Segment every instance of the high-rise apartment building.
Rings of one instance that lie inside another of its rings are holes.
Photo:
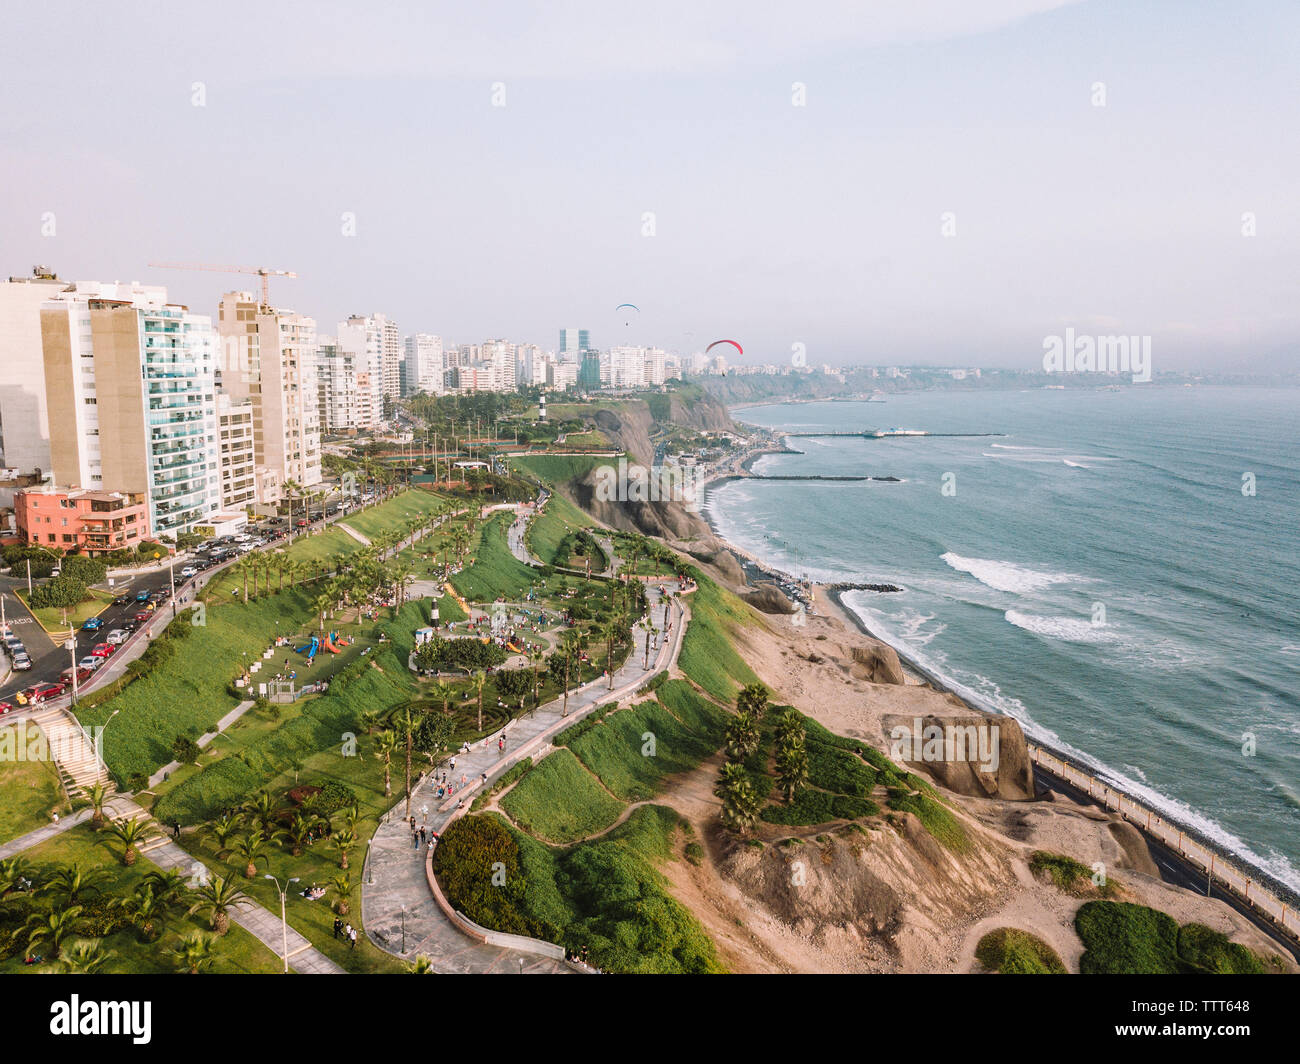
[[[405,384],[404,395],[412,395],[421,392],[432,395],[439,395],[445,390],[443,374],[444,370],[443,349],[441,336],[426,334],[415,334],[405,338]]]
[[[388,323],[383,315],[363,316],[354,315],[338,325],[337,344],[340,350],[352,355],[356,382],[356,405],[353,428],[363,430],[374,430],[382,424],[385,412],[384,365]]]
[[[11,278],[0,286],[0,466],[15,468],[22,474],[48,473],[51,467],[49,418],[47,411],[41,329],[41,305],[67,286],[44,267],[36,267],[31,278]]]
[[[375,314],[374,318],[380,330],[381,356],[381,380],[382,398],[381,415],[385,417],[391,414],[393,406],[401,396],[400,369],[404,356],[404,349],[400,332],[396,323],[390,320],[384,314]]]
[[[229,292],[221,300],[218,325],[223,355],[221,391],[237,403],[250,402],[254,411],[255,465],[275,470],[281,483],[292,481],[304,487],[321,481],[319,404],[316,377],[316,333],[314,319],[262,304],[249,292]],[[270,504],[279,500],[262,498],[257,501]]]
[[[320,420],[325,431],[335,434],[354,434],[358,428],[358,382],[355,353],[342,349],[332,338],[325,337],[318,345],[317,352],[318,407]]]
[[[184,306],[168,303],[165,287],[79,281],[41,306],[41,331],[49,423],[58,427],[50,437],[51,469],[56,484],[99,491],[146,495],[149,506],[149,526],[154,534],[173,537],[205,523],[221,507],[214,377],[218,360],[217,337],[209,317],[193,314]]]
[[[259,497],[255,440],[256,412],[252,400],[236,402],[228,394],[219,394],[217,398],[218,452],[220,479],[220,502],[223,510],[232,511],[252,507],[260,501],[270,501]]]

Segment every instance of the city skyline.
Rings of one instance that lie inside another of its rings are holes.
[[[382,309],[406,332],[470,340],[494,335],[549,348],[561,322],[581,322],[601,349],[625,343],[689,352],[721,336],[741,339],[749,362],[782,363],[802,343],[809,363],[946,364],[1034,368],[1046,337],[1066,330],[1151,336],[1155,370],[1283,371],[1294,366],[1295,312],[1278,309],[1296,276],[1295,148],[1276,131],[1294,127],[1295,12],[1277,3],[1246,4],[1250,18],[1205,4],[1021,3],[878,5],[867,19],[848,5],[819,5],[819,17],[736,21],[726,8],[663,21],[575,4],[553,10],[510,4],[511,18],[409,12],[398,27],[329,6],[305,20],[291,4],[267,14],[253,40],[188,13],[141,7],[133,19],[86,7],[55,56],[24,45],[39,23],[35,12],[14,15],[3,64],[6,210],[0,232],[8,275],[39,261],[70,281],[98,278],[167,285],[173,299],[208,314],[237,279],[148,268],[149,261],[238,262],[296,271],[297,279],[272,278],[272,304],[327,322]],[[113,54],[114,122],[86,105]],[[158,136],[184,165],[160,169],[147,163]],[[268,54],[290,24],[298,47]],[[629,325],[614,310],[628,300],[642,309]]]

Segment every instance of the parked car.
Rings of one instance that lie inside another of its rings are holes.
[[[97,631],[103,627],[103,621],[97,617],[91,617],[86,620],[81,627],[85,631]]]
[[[133,616],[133,621],[137,624],[148,621],[151,616],[151,611],[147,610],[143,610],[136,612]]]
[[[0,715],[10,712],[14,708],[12,704],[8,702],[0,701]]]
[[[82,684],[88,681],[93,675],[93,670],[78,667],[76,671],[76,683]],[[66,685],[71,685],[73,671],[72,667],[63,670],[60,676],[60,681]]]
[[[20,704],[36,704],[59,696],[65,692],[65,685],[61,683],[43,683],[34,685],[20,692],[16,697]]]
[[[197,575],[198,570],[194,565],[190,565],[183,568],[180,575],[187,579]]]
[[[149,600],[151,593],[147,590],[141,590],[134,596],[134,601],[138,603],[142,603]]]
[[[135,619],[133,619],[122,622],[122,630],[129,634],[135,632],[139,626],[139,622]]]
[[[27,671],[33,668],[33,662],[25,651],[14,654],[13,660],[13,669],[20,671]]]
[[[120,607],[128,605],[133,601],[132,595],[127,594],[116,597],[114,601],[114,606]]]
[[[99,667],[102,663],[102,659],[91,655],[87,655],[78,662],[78,667],[93,671]]]
[[[240,533],[234,536],[234,541],[238,543],[246,543],[252,538],[250,534],[246,533]]]
[[[124,628],[117,628],[110,631],[105,638],[108,643],[118,645],[125,642],[129,633]]]
[[[305,527],[308,525],[308,521],[304,518],[300,518],[296,523],[299,528]]]
[[[99,658],[106,658],[111,656],[116,652],[117,648],[115,644],[108,642],[103,642],[95,645],[92,650],[92,656]]]
[[[4,637],[4,642],[6,647],[11,653],[25,651],[24,643],[15,636],[9,635]]]

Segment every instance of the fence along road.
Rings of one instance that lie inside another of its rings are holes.
[[[1267,888],[1243,873],[1228,860],[1176,825],[1164,820],[1160,815],[1107,783],[1064,761],[1052,753],[1031,744],[1030,751],[1034,763],[1088,794],[1091,799],[1116,812],[1170,848],[1253,909],[1269,918],[1273,924],[1296,939],[1300,939],[1300,915],[1295,906],[1285,903]]]

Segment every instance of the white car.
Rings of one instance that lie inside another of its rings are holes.
[[[30,670],[33,666],[31,659],[25,652],[21,652],[14,655],[13,664],[14,669],[20,671]]]
[[[187,566],[182,569],[180,574],[182,577],[187,579],[196,575],[198,570],[193,566]]]
[[[124,643],[129,636],[128,632],[122,629],[114,629],[107,634],[105,641],[111,644],[116,645]]]
[[[252,536],[247,533],[239,533],[234,536],[234,541],[238,543],[245,543],[251,540]]]
[[[78,667],[88,669],[93,671],[99,667],[105,659],[97,658],[92,655],[85,657],[78,662]]]

